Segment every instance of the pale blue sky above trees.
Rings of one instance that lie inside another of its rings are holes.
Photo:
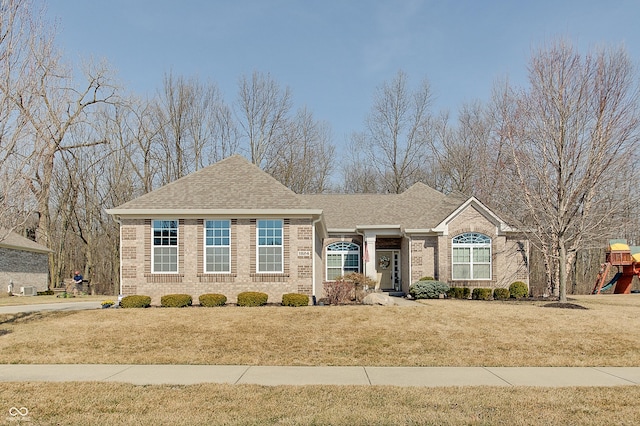
[[[447,108],[453,113],[465,102],[488,101],[495,80],[507,77],[512,83],[526,84],[526,66],[533,49],[559,37],[567,38],[583,52],[601,45],[624,45],[635,63],[640,64],[640,32],[637,20],[640,15],[640,2],[636,0],[443,1],[433,0],[238,0],[234,1],[208,0],[48,0],[48,17],[57,23],[58,43],[68,58],[77,63],[82,58],[106,59],[117,73],[117,78],[125,89],[141,95],[151,95],[161,88],[163,75],[167,72],[217,83],[228,103],[236,101],[239,77],[257,71],[270,74],[282,87],[290,86],[296,107],[308,106],[317,120],[327,121],[332,127],[334,144],[344,146],[351,132],[362,130],[364,118],[371,110],[375,88],[394,78],[398,70],[405,70],[415,87],[427,77],[434,95],[434,112]]]

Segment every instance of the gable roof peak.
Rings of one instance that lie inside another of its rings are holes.
[[[207,209],[211,210],[238,209],[259,209],[263,210],[272,209],[294,209],[307,208],[308,204],[304,199],[242,156],[236,154],[201,169],[117,207],[115,210],[127,209],[131,210],[148,209],[152,211],[171,209]]]

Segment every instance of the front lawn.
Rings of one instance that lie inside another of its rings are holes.
[[[104,363],[127,364],[194,364],[395,366],[640,366],[640,295],[579,296],[573,301],[589,309],[563,309],[543,307],[543,302],[490,302],[459,300],[429,300],[417,307],[337,306],[291,308],[270,306],[251,308],[229,306],[214,308],[193,307],[187,308],[111,309],[85,311],[0,315],[0,363]]]

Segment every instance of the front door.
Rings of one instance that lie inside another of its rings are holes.
[[[400,266],[399,259],[399,251],[395,250],[376,250],[376,266],[377,272],[381,278],[380,285],[380,289],[384,291],[390,291],[397,290],[399,283],[399,270]]]

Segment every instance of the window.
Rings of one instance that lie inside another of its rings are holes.
[[[153,220],[152,225],[152,246],[153,272],[159,273],[166,272],[174,273],[178,271],[178,220]]]
[[[257,220],[257,273],[283,273],[283,220]]]
[[[452,278],[455,280],[487,280],[491,279],[491,240],[488,236],[477,233],[464,233],[453,238],[452,243]]]
[[[231,247],[230,236],[230,220],[205,220],[205,272],[212,273],[231,273],[230,251]]]
[[[335,280],[339,277],[349,273],[360,271],[360,249],[358,245],[352,243],[342,242],[337,242],[327,246],[326,263],[326,273],[327,281],[331,281]]]

